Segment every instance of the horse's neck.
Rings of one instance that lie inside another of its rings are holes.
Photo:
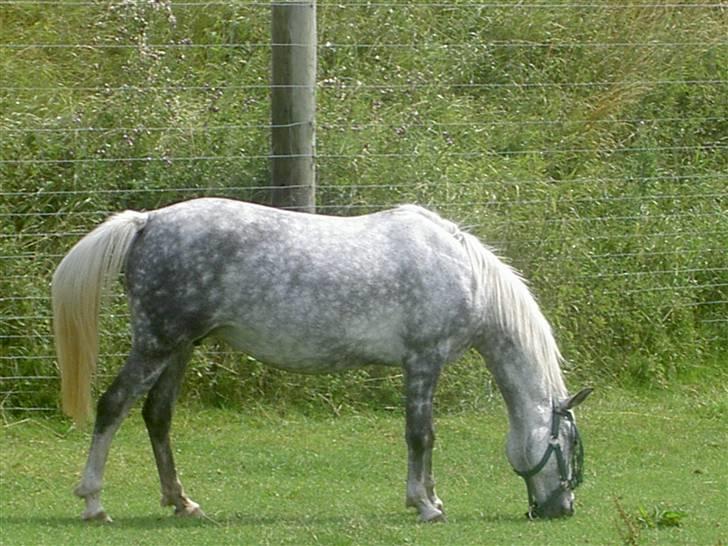
[[[533,414],[545,413],[549,414],[553,399],[565,396],[565,389],[559,367],[560,355],[550,327],[529,289],[515,271],[504,264],[486,249],[480,247],[480,252],[474,252],[474,271],[480,271],[481,276],[478,291],[482,296],[482,325],[476,341],[476,346],[486,359],[507,404],[512,426],[520,426]]]
[[[497,329],[490,329],[478,348],[494,378],[507,406],[512,433],[525,434],[548,422],[552,401],[557,394],[552,392],[544,368],[534,361],[533,355],[526,351],[511,334]]]

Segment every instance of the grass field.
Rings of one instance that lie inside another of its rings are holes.
[[[447,524],[418,525],[414,512],[404,509],[405,449],[402,437],[403,420],[399,412],[306,416],[297,411],[274,415],[260,408],[244,411],[180,408],[176,421],[175,444],[182,479],[191,496],[204,507],[210,520],[181,520],[159,507],[156,471],[140,417],[135,412],[122,429],[112,449],[107,472],[105,506],[116,521],[108,526],[83,524],[78,518],[83,504],[70,494],[83,465],[89,433],[67,428],[69,423],[56,419],[31,419],[5,423],[0,432],[0,544],[76,544],[390,544],[677,544],[728,545],[728,524],[725,520],[728,484],[725,471],[727,394],[722,380],[710,389],[683,388],[646,394],[605,388],[580,409],[578,416],[586,445],[586,481],[577,492],[577,513],[569,520],[530,522],[525,519],[526,499],[524,484],[511,470],[502,451],[507,424],[502,404],[495,398],[484,411],[447,414],[438,419],[439,438],[435,461],[440,493],[446,504]]]

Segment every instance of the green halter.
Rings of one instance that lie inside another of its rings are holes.
[[[529,499],[529,509],[527,515],[531,520],[543,516],[542,509],[536,502],[532,487],[529,479],[541,471],[550,459],[551,455],[555,454],[560,476],[560,486],[552,493],[544,504],[548,504],[557,495],[564,491],[575,489],[583,480],[583,445],[571,411],[559,409],[554,403],[552,417],[551,434],[548,446],[540,461],[530,470],[525,471],[513,470],[525,480]],[[571,477],[565,460],[559,438],[560,418],[563,417],[572,424],[573,431],[573,444],[571,452]]]

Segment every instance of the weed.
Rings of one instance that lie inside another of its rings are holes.
[[[641,506],[638,507],[638,513],[635,519],[642,527],[650,529],[657,529],[669,527],[680,527],[687,514],[682,511],[666,508],[661,505],[655,505],[652,509],[648,510]]]
[[[637,546],[640,542],[641,534],[643,530],[650,529],[663,529],[668,528],[681,527],[688,513],[683,511],[667,508],[662,504],[657,504],[648,510],[643,505],[639,505],[634,514],[628,513],[622,505],[618,497],[614,496],[613,500],[621,526],[619,531],[625,546]]]
[[[635,524],[634,518],[626,512],[618,498],[615,496],[613,500],[619,518],[619,522],[623,525],[623,528],[618,528],[621,537],[625,546],[638,546],[641,532],[641,530],[639,526]]]

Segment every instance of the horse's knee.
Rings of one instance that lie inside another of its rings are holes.
[[[406,433],[406,440],[409,447],[414,451],[420,453],[433,448],[435,440],[435,436],[433,428],[430,425],[425,427],[409,427]]]

